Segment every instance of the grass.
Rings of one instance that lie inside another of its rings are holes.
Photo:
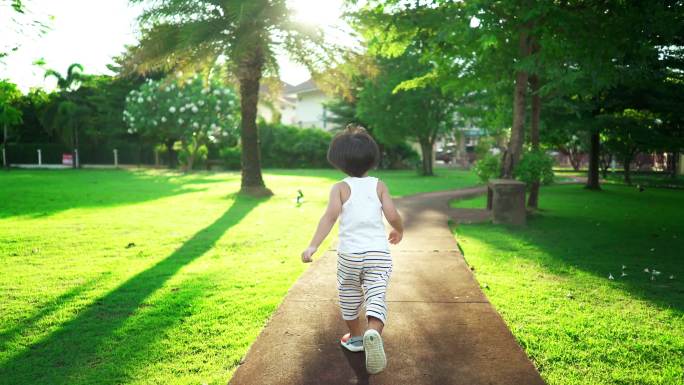
[[[201,173],[186,175],[160,171],[109,171],[97,170],[25,171],[0,172],[0,384],[189,384],[225,384],[247,349],[305,266],[299,260],[299,252],[307,245],[325,204],[331,183],[343,176],[334,170],[267,170],[266,183],[276,194],[268,199],[253,199],[236,194],[240,182],[239,173]],[[420,178],[413,171],[377,172],[395,195],[473,185],[476,179],[471,173],[438,169],[439,177]],[[305,203],[298,208],[294,201],[298,188],[303,190]]]
[[[633,384],[684,384],[684,200],[684,192],[652,188],[640,193],[636,188],[617,185],[604,185],[601,192],[588,191],[577,185],[543,187],[540,197],[541,212],[531,218],[526,228],[514,229],[489,224],[459,225],[455,231],[469,264],[475,268],[475,274],[490,300],[501,314],[522,346],[550,385]],[[485,207],[484,196],[454,203],[455,207]],[[661,272],[653,281],[644,268]]]

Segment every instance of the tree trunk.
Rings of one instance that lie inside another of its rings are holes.
[[[631,176],[631,162],[633,157],[631,153],[625,153],[623,157],[624,178],[624,182],[628,185],[632,185]]]
[[[425,176],[434,176],[433,169],[432,155],[433,153],[433,144],[428,140],[422,140],[420,141],[422,160],[422,174]]]
[[[540,142],[539,131],[541,108],[541,98],[539,94],[540,85],[538,76],[535,74],[530,76],[530,83],[532,95],[531,137],[532,151],[540,151]],[[527,204],[529,208],[536,209],[538,208],[538,201],[540,186],[540,181],[538,180],[532,183],[529,194]]]
[[[241,141],[242,147],[241,162],[242,168],[241,191],[250,195],[259,196],[269,196],[274,194],[266,188],[262,177],[260,155],[260,147],[257,123],[256,125],[259,87],[264,63],[263,53],[261,47],[254,47],[252,52],[248,53],[240,62],[237,74],[241,99]]]
[[[168,159],[167,160],[168,166],[171,170],[176,168],[176,161],[177,159],[174,148],[175,139],[169,139],[164,143],[166,144],[167,152]]]
[[[674,179],[677,177],[679,164],[680,158],[680,152],[676,151],[672,153],[673,158],[672,159],[672,167],[671,178]]]
[[[601,172],[605,180],[608,176],[608,169],[611,163],[613,154],[608,154],[601,157]]]
[[[528,71],[518,70],[516,73],[513,107],[513,120],[509,144],[502,163],[502,178],[512,179],[515,167],[520,159],[524,138],[524,129],[526,106],[526,95],[528,79]],[[519,59],[525,59],[529,54],[529,25],[524,25],[519,32]]]
[[[3,152],[2,157],[3,155],[3,167],[9,169],[9,163],[7,159],[7,147],[8,133],[8,129],[7,124],[3,124],[3,144],[2,148]]]
[[[589,165],[587,183],[585,187],[592,190],[600,190],[599,175],[600,142],[600,133],[598,127],[590,132],[590,148]]]

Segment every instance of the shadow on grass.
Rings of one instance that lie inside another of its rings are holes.
[[[517,229],[485,224],[459,226],[456,230],[504,254],[493,258],[505,258],[509,254],[534,261],[551,273],[561,276],[568,276],[575,268],[606,279],[606,283],[611,282],[635,297],[644,299],[662,308],[673,308],[680,312],[684,311],[684,287],[681,251],[684,247],[684,194],[675,191],[650,189],[640,194],[636,189],[620,186],[604,186],[603,192],[589,192],[581,190],[582,186],[558,186],[542,190],[540,197],[542,212],[530,218],[526,228]],[[656,269],[663,273],[654,281],[650,281],[650,275],[643,272],[643,268]],[[627,277],[620,277],[623,265],[627,266]],[[616,277],[614,281],[608,281],[609,273]],[[464,245],[467,260],[468,243]],[[674,275],[676,279],[670,280],[669,275]]]
[[[123,383],[131,374],[128,368],[145,365],[151,345],[164,334],[164,330],[181,321],[183,314],[187,313],[198,296],[202,296],[202,290],[186,291],[179,288],[163,288],[164,284],[182,268],[209,251],[227,230],[238,223],[253,209],[266,200],[246,197],[238,195],[230,208],[211,224],[197,233],[169,256],[131,278],[81,311],[72,319],[64,323],[50,335],[0,364],[0,384],[39,384]],[[144,301],[161,289],[166,292],[159,308],[147,309],[152,306]]]
[[[44,217],[69,209],[87,207],[105,207],[143,202],[191,192],[202,191],[207,184],[224,182],[226,181],[211,174],[190,174],[186,175],[169,171],[89,170],[19,170],[0,174],[0,213],[0,219],[16,216]],[[239,182],[239,175],[235,174],[235,180]]]

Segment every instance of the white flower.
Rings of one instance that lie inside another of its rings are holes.
[[[186,82],[186,85],[191,85],[192,84],[192,80],[188,79]]]
[[[185,121],[181,118],[179,119],[178,120],[178,124],[183,124],[184,122]]]
[[[181,77],[183,76],[183,72],[181,71],[179,71],[176,73],[177,77]]]
[[[622,268],[623,270],[627,268],[626,267],[625,265],[622,265]]]
[[[674,275],[670,275],[669,278],[670,280],[674,280],[675,276]]]
[[[168,86],[166,86],[164,90],[167,92],[170,92],[171,90],[172,89]]]
[[[645,268],[644,271],[645,273],[649,273],[650,272],[648,268]]]
[[[621,275],[621,277],[624,277],[628,275],[623,271]]]
[[[202,89],[201,93],[203,94],[207,94],[211,91],[209,89],[205,87],[205,88]]]
[[[195,123],[194,121],[193,126],[195,129],[199,128],[199,125],[196,121]]]
[[[167,120],[167,118],[163,116],[162,115],[161,120],[162,122],[166,122]]]
[[[212,123],[210,127],[212,128],[210,129],[215,129],[213,130],[217,129],[217,125],[214,123]]]
[[[608,278],[609,280],[613,280],[614,278],[610,272]]]
[[[223,93],[224,95],[228,95],[230,92],[230,90],[226,88],[224,90],[223,88]]]
[[[216,112],[221,111],[220,105],[219,107],[218,104],[215,108],[215,110],[218,111]]]
[[[192,107],[192,112],[195,113],[199,112],[198,111],[198,108],[195,106]]]
[[[199,106],[203,106],[205,104],[204,100],[199,100],[198,103]]]
[[[185,107],[182,107],[178,110],[182,113],[185,111]]]
[[[144,99],[142,97],[138,97],[137,101],[139,104],[144,102]]]
[[[656,275],[660,275],[661,273],[661,272],[656,270],[652,270],[652,274],[658,276]]]
[[[215,90],[214,90],[213,94],[219,96],[221,93],[222,92],[218,89],[217,89]]]
[[[155,127],[156,126],[158,125],[158,122],[155,120],[153,120],[152,123]]]
[[[175,113],[176,112],[176,108],[173,106],[172,105],[169,109],[170,114],[171,113]]]

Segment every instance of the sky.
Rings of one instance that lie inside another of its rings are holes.
[[[111,58],[123,52],[125,44],[136,44],[137,28],[136,18],[142,9],[138,6],[134,7],[130,6],[127,0],[33,0],[28,3],[33,17],[46,22],[51,28],[45,35],[23,34],[12,36],[20,42],[19,50],[10,54],[0,65],[0,78],[7,78],[18,85],[24,92],[33,87],[44,87],[50,89],[54,87],[55,79],[44,79],[44,70],[32,64],[38,59],[44,58],[47,67],[64,73],[70,64],[77,62],[83,65],[87,74],[110,74],[106,65],[111,63]],[[332,31],[332,26],[338,24],[343,0],[289,0],[298,20],[323,26],[326,31]],[[307,80],[310,76],[306,68],[291,61],[286,57],[278,57],[281,70],[281,79],[292,84],[297,84]],[[7,14],[0,14],[0,34],[7,36]],[[6,13],[6,7],[1,10]]]

